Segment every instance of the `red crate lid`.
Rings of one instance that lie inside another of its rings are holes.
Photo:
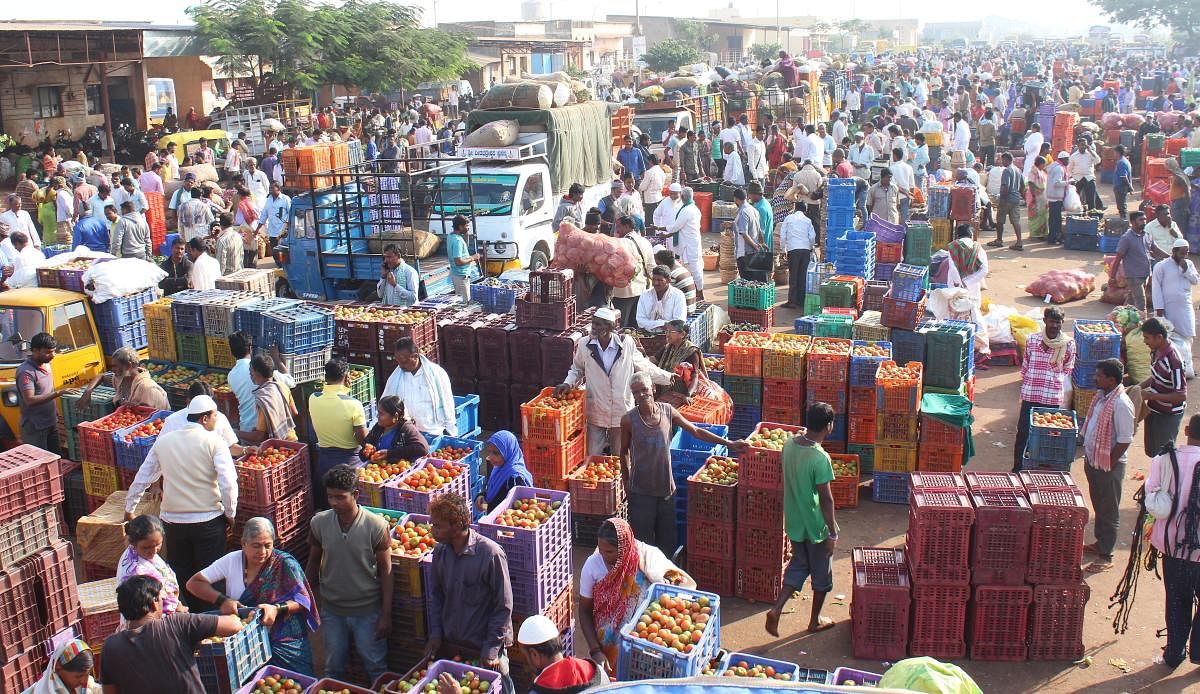
[[[852,551],[853,564],[855,567],[862,566],[905,566],[905,550],[900,547],[891,548],[881,547],[855,547]]]
[[[1027,490],[1040,489],[1078,489],[1071,474],[1067,472],[1039,470],[1020,471],[1019,477],[1022,484]]]
[[[1008,472],[966,472],[964,476],[968,488],[972,490],[1013,490],[1023,492],[1025,488],[1019,475]]]
[[[862,565],[854,565],[855,587],[887,587],[910,588],[911,584],[907,568],[903,565],[881,564],[866,564]]]
[[[920,489],[933,490],[967,490],[967,485],[960,473],[945,473],[915,472],[910,475],[910,487],[914,490]]]
[[[963,520],[968,522],[974,518],[974,512],[970,497],[964,489],[951,490],[914,488],[910,496],[910,519],[915,519],[920,522],[936,520],[942,522],[953,520]]]
[[[975,507],[980,509],[987,508],[1030,509],[1030,505],[1023,490],[980,489],[976,489],[971,491],[971,499]]]

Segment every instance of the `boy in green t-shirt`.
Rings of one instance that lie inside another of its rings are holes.
[[[811,576],[813,592],[812,608],[808,631],[812,633],[831,628],[835,622],[820,614],[826,595],[833,589],[832,558],[838,535],[830,483],[834,478],[830,455],[820,446],[834,426],[835,412],[828,403],[818,402],[809,406],[805,419],[807,432],[788,441],[782,450],[785,530],[792,546],[792,558],[784,574],[782,590],[775,604],[766,614],[766,629],[769,634],[779,637],[778,624],[782,611],[794,593],[802,589],[806,580]]]

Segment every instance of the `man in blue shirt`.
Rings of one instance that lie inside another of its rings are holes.
[[[257,232],[262,232],[264,226],[270,240],[273,245],[285,231],[290,214],[291,198],[281,192],[281,188],[278,182],[271,182],[270,191],[257,227]]]
[[[367,161],[373,161],[378,155],[379,149],[375,142],[375,138],[369,133],[364,130],[362,137],[362,142],[364,149],[364,156]]]
[[[93,216],[88,202],[81,203],[79,220],[73,228],[73,250],[82,245],[94,251],[108,252],[110,245],[110,239],[109,235],[110,223],[106,218]]]
[[[618,161],[627,173],[631,173],[636,181],[640,182],[641,177],[647,169],[647,164],[640,150],[634,147],[634,142],[632,136],[626,135],[624,139],[622,149],[618,151],[617,157]]]
[[[396,244],[389,244],[383,248],[383,263],[380,279],[377,283],[377,292],[380,298],[380,302],[385,305],[410,306],[417,301],[420,278],[416,270],[405,262]]]
[[[464,215],[455,215],[452,221],[453,233],[447,236],[447,254],[450,261],[450,274],[457,295],[464,301],[470,301],[470,288],[471,280],[478,274],[476,262],[480,260],[480,254],[469,254],[465,238],[469,228],[469,221]]]
[[[1123,219],[1127,218],[1127,207],[1126,200],[1128,195],[1133,189],[1131,165],[1126,156],[1126,150],[1124,146],[1118,145],[1115,149],[1118,157],[1113,174],[1113,190],[1118,210],[1119,217]]]

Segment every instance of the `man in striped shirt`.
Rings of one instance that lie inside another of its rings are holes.
[[[1151,457],[1161,454],[1163,447],[1176,441],[1186,406],[1186,379],[1183,366],[1177,352],[1168,338],[1170,331],[1161,318],[1150,318],[1142,324],[1143,341],[1153,352],[1154,358],[1151,368],[1151,377],[1140,384],[1143,401],[1148,409],[1144,424],[1144,445],[1146,454]]]
[[[1064,314],[1060,308],[1053,306],[1045,308],[1043,315],[1044,332],[1031,334],[1026,342],[1021,369],[1021,405],[1018,417],[1016,439],[1014,445],[1014,461],[1013,472],[1019,472],[1022,467],[1029,430],[1030,411],[1034,407],[1063,407],[1064,385],[1074,365],[1076,349],[1073,339],[1062,333]]]

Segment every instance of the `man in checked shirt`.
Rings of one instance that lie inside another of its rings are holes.
[[[1042,332],[1030,335],[1026,343],[1021,369],[1021,405],[1018,417],[1016,438],[1014,446],[1014,461],[1013,472],[1021,471],[1029,430],[1029,420],[1031,407],[1063,407],[1064,385],[1074,365],[1076,354],[1076,346],[1072,338],[1061,331],[1065,313],[1059,308],[1052,306],[1045,309],[1043,315],[1044,328]]]

